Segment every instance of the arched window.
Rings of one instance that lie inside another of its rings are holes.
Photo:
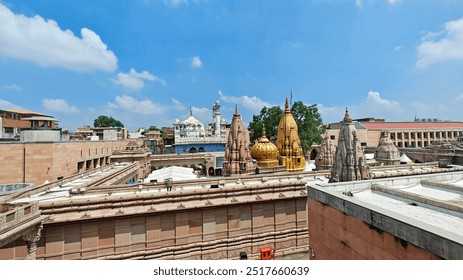
[[[196,148],[193,147],[189,149],[189,153],[196,153],[197,152]]]
[[[205,152],[205,151],[204,147],[200,147],[198,150],[198,152]]]

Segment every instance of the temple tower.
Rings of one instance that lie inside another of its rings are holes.
[[[277,141],[276,145],[280,154],[279,159],[279,164],[286,166],[287,171],[303,171],[305,167],[305,160],[304,155],[298,133],[298,127],[293,116],[292,115],[288,103],[288,99],[286,98],[285,106],[285,110],[283,115],[278,126],[278,130]]]
[[[377,162],[383,165],[389,165],[400,164],[400,153],[396,146],[394,144],[389,137],[389,133],[386,131],[382,131],[382,135],[378,146],[375,151],[375,158]]]
[[[357,132],[347,109],[347,107],[341,126],[338,139],[338,144],[336,149],[334,161],[331,170],[330,182],[350,181],[368,179],[369,175],[368,169],[366,165],[365,156],[362,148],[357,136]]]
[[[227,142],[225,148],[225,157],[223,167],[223,172],[224,176],[229,176],[235,174],[247,174],[255,172],[256,165],[251,157],[249,145],[250,139],[248,130],[244,128],[240,114],[238,112],[238,108],[236,105],[235,111],[227,137]]]
[[[328,135],[326,135],[321,144],[319,153],[318,154],[315,159],[315,163],[317,170],[330,170],[334,162],[334,158],[336,149],[335,146]]]

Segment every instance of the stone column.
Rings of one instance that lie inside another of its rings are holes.
[[[27,254],[26,260],[34,260],[36,259],[36,255],[37,243],[40,239],[41,237],[41,231],[43,227],[42,223],[39,224],[34,226],[26,233],[22,236],[22,238],[25,242],[27,246],[28,256]]]

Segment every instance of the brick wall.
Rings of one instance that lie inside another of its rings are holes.
[[[82,171],[88,168],[94,168],[96,163],[100,165],[109,162],[109,157],[113,150],[124,149],[127,143],[126,141],[110,141],[88,142],[72,141],[70,142],[38,143],[0,143],[0,184],[13,183],[32,183],[38,185],[43,184],[45,180],[52,181],[61,176],[68,176],[78,173],[79,161],[83,167]]]
[[[349,216],[338,210],[329,206],[323,204],[316,200],[308,198],[308,219],[310,244],[315,253],[315,257],[312,259],[326,260],[355,259],[360,260],[387,259],[385,260],[404,259],[420,260],[423,259],[439,259],[439,257],[425,250],[385,232],[373,227],[354,217]]]

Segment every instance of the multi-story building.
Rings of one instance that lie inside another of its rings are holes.
[[[21,131],[33,129],[38,130],[42,129],[42,130],[46,129],[49,130],[58,129],[58,120],[50,116],[30,111],[18,109],[10,109],[6,110],[0,110],[0,139],[20,140]]]
[[[124,140],[128,138],[128,133],[126,128],[120,127],[96,127],[84,126],[77,129],[73,138],[75,140],[90,140],[95,141],[102,140],[109,141]]]
[[[397,148],[426,148],[434,142],[443,141],[456,141],[458,137],[463,131],[463,122],[442,121],[424,122],[388,122],[381,120],[370,118],[365,119],[359,119],[353,120],[358,132],[358,137],[363,147],[377,147],[383,131],[388,132],[390,138]],[[340,125],[338,122],[333,124],[329,124],[326,133],[332,141],[337,141]]]

